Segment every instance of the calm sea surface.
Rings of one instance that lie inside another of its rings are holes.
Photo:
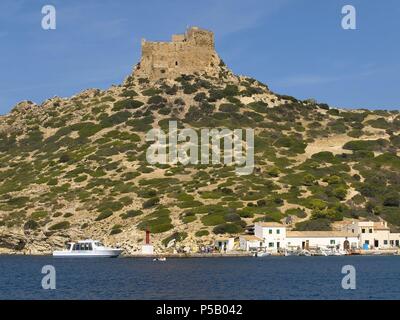
[[[169,259],[165,262],[154,262],[150,259],[141,258],[93,259],[55,259],[51,257],[0,256],[0,299],[400,299],[400,256],[309,257],[221,258],[205,258]],[[53,265],[56,270],[56,290],[42,290],[41,283],[43,275],[41,271],[44,265]],[[345,290],[340,286],[344,276],[341,272],[343,265],[353,265],[356,269],[356,290]]]

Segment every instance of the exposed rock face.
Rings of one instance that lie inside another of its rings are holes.
[[[210,75],[214,75],[218,73],[218,67],[220,60],[214,48],[214,34],[210,31],[193,27],[188,29],[184,35],[172,35],[172,42],[150,42],[142,39],[142,57],[140,62],[137,66],[135,72],[138,76],[153,79],[168,78],[173,79],[182,74],[205,73]]]
[[[24,248],[26,244],[26,240],[24,235],[23,234],[11,231],[2,231],[0,234],[0,249],[7,249],[13,251],[20,251]]]

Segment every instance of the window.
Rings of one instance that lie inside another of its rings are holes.
[[[274,243],[272,242],[270,242],[268,246],[270,247],[274,247]]]
[[[362,229],[362,233],[365,233],[365,229]]]
[[[365,240],[365,244],[368,244],[369,246],[369,240]]]
[[[388,243],[388,241],[386,240],[384,240],[384,245],[387,245]]]
[[[280,229],[277,229],[276,232],[278,234],[280,234]]]
[[[178,66],[178,61],[176,61],[175,64],[175,66]]]
[[[335,244],[335,240],[330,240],[330,244],[333,245]]]
[[[272,234],[272,229],[269,229],[269,234]]]
[[[374,231],[371,229],[369,229],[369,233],[372,233]]]

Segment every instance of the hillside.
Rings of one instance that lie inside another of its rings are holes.
[[[190,74],[171,79],[151,81],[133,73],[120,85],[105,90],[89,89],[70,98],[52,98],[39,105],[29,101],[20,102],[8,115],[0,117],[0,252],[46,253],[70,240],[90,237],[121,246],[132,254],[142,244],[146,228],[150,228],[153,243],[160,249],[171,239],[177,239],[178,246],[195,246],[207,243],[218,234],[239,234],[256,221],[285,221],[290,215],[293,227],[299,230],[329,230],[338,221],[348,218],[386,219],[393,230],[400,227],[399,193],[400,189],[400,111],[340,110],[311,100],[303,101],[271,92],[267,86],[254,79],[234,75],[221,61],[216,75]],[[167,131],[169,120],[177,120],[180,127],[193,128],[253,128],[255,132],[255,169],[252,175],[236,176],[234,166],[214,165],[150,165],[146,160],[146,151],[149,144],[144,138],[149,129],[160,127]]]

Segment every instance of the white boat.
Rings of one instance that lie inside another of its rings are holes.
[[[313,256],[328,256],[328,254],[325,250],[319,249],[312,253]]]
[[[269,256],[272,254],[269,252],[264,251],[266,252],[257,252],[256,255],[258,257],[264,257]]]
[[[305,249],[301,250],[298,254],[298,256],[311,256],[311,255],[310,251],[309,251]]]
[[[164,257],[157,257],[159,258],[154,258],[153,261],[161,261],[162,262],[166,261],[166,258]]]
[[[113,257],[118,257],[122,253],[123,249],[118,249],[106,247],[99,241],[89,239],[87,240],[83,240],[76,243],[72,242],[67,244],[67,249],[60,251],[53,251],[53,257]]]

